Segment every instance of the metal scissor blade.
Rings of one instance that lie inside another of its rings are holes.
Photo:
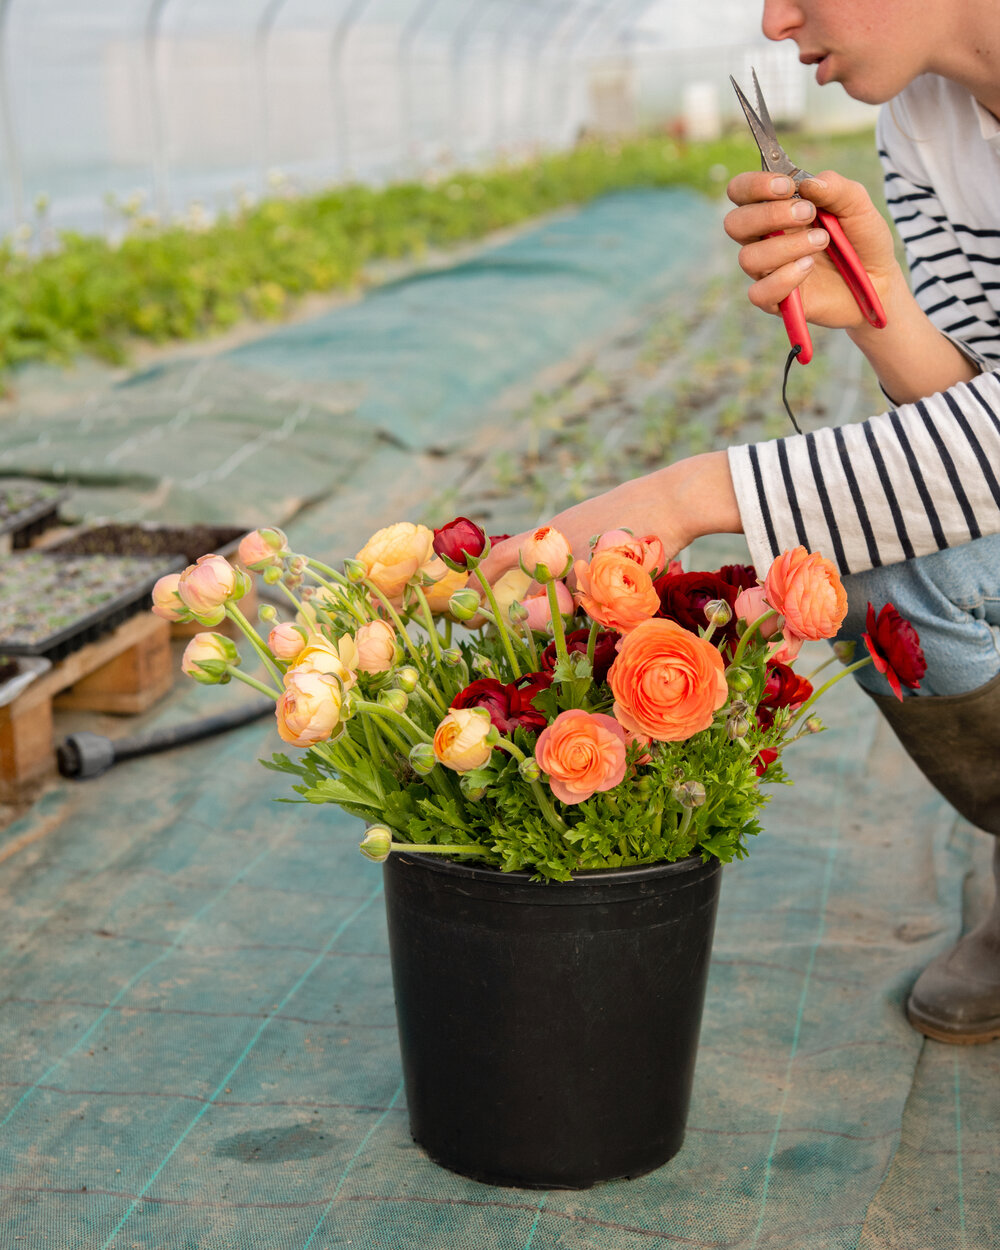
[[[763,169],[793,176],[800,172],[787,155],[777,139],[772,121],[763,98],[755,70],[751,69],[759,113],[753,107],[733,76],[729,76],[760,152]]]

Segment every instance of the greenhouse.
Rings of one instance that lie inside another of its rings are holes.
[[[990,192],[1000,135],[991,53],[963,54],[998,20],[963,0],[976,39],[936,0],[900,43],[896,0],[873,15],[857,0],[722,0],[706,11],[667,0],[194,0],[0,0],[0,1014],[0,1248],[139,1250],[624,1250],[673,1245],[759,1250],[988,1250],[1000,1239],[995,1180],[1000,1099],[1000,784],[1000,684],[1000,445],[1000,233]]]

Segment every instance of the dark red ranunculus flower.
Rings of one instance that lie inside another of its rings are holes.
[[[497,544],[511,537],[511,534],[498,534],[496,535],[490,535],[489,540],[491,544]]]
[[[723,580],[736,587],[738,591],[755,587],[759,584],[759,580],[755,568],[749,565],[734,564],[722,566],[716,572]]]
[[[713,600],[724,600],[733,609],[739,592],[736,586],[726,581],[718,574],[706,572],[669,574],[657,579],[654,584],[660,596],[661,607],[657,615],[670,619],[694,633],[707,627],[704,605]],[[725,642],[734,646],[737,638],[735,611],[726,627],[718,627],[712,637],[712,643],[721,648]]]
[[[451,704],[453,708],[484,707],[489,712],[492,723],[500,733],[508,734],[518,725],[531,732],[539,732],[547,723],[545,715],[533,707],[530,700],[542,690],[551,685],[551,676],[546,673],[524,674],[516,683],[504,684],[493,678],[482,678],[471,683],[456,695]]]
[[[757,720],[762,729],[770,728],[774,720],[774,713],[781,708],[788,707],[793,709],[802,705],[813,694],[813,687],[807,679],[797,674],[787,665],[778,661],[773,661],[767,664],[767,675],[763,694],[757,708]]]
[[[873,605],[868,602],[866,624],[867,631],[862,637],[877,670],[885,675],[895,696],[902,702],[901,684],[916,689],[927,668],[917,632],[911,623],[900,615],[893,605],[886,603],[876,616]]]
[[[778,757],[779,753],[777,750],[769,748],[762,748],[757,754],[754,760],[755,772],[758,777],[764,775],[769,767]]]
[[[484,530],[466,517],[458,517],[439,529],[434,529],[433,550],[437,555],[463,569],[468,567],[467,556],[479,557],[486,548],[487,538]]]
[[[595,643],[593,680],[597,683],[603,683],[611,666],[617,657],[617,645],[621,636],[616,630],[599,630],[596,636]],[[568,632],[565,637],[567,649],[570,653],[577,652],[586,653],[589,635],[589,628],[582,628]],[[547,674],[554,670],[557,659],[556,647],[554,641],[546,646],[540,657],[541,667]]]

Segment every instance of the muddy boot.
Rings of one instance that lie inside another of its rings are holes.
[[[983,687],[962,695],[915,697],[900,702],[891,696],[872,696],[905,749],[930,782],[972,824],[1000,838],[1000,676]],[[988,916],[951,950],[938,957],[924,970],[913,988],[906,1008],[911,1025],[927,1036],[943,1042],[974,1044],[1000,1038],[1000,843],[998,839],[993,860],[997,897]]]

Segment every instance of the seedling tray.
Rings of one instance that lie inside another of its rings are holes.
[[[57,521],[60,504],[69,496],[69,490],[47,483],[19,478],[0,478],[0,551],[28,548],[32,539]]]
[[[186,564],[194,563],[201,555],[211,553],[227,556],[234,553],[246,531],[245,527],[203,525],[175,526],[146,523],[123,523],[97,522],[73,530],[46,546],[47,551],[76,555],[105,554],[109,555],[154,557],[183,556]]]
[[[151,606],[151,588],[162,575],[182,569],[187,561],[180,555],[162,557],[72,556],[44,551],[34,551],[9,555],[0,566],[0,652],[12,656],[37,656],[56,662],[112,630],[133,615]]]

